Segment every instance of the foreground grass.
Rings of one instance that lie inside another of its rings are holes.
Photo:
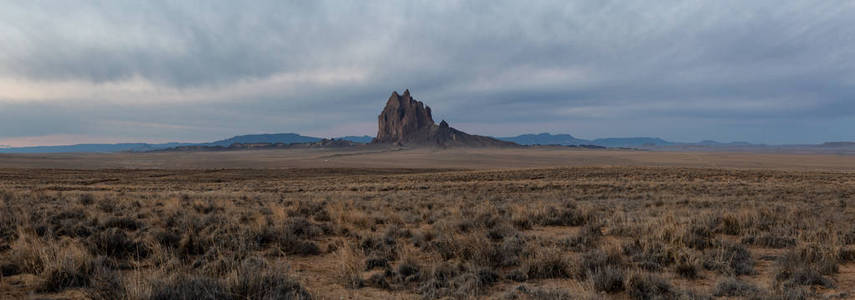
[[[120,171],[0,170],[0,299],[31,295],[105,299],[182,299],[445,298],[567,299],[583,298],[692,299],[723,297],[795,299],[852,295],[855,284],[855,174],[840,173],[615,167],[492,171],[320,169],[312,170]]]

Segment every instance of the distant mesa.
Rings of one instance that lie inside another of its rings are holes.
[[[851,147],[855,146],[855,142],[827,142],[820,145],[822,147]]]
[[[503,141],[489,137],[468,134],[452,127],[444,120],[437,124],[433,120],[430,107],[411,97],[409,90],[405,90],[401,96],[395,90],[389,98],[385,107],[378,117],[378,134],[371,144],[384,144],[404,146],[461,147],[517,147],[517,143]]]
[[[574,145],[581,145],[592,144],[592,141],[576,138],[568,134],[558,134],[554,135],[547,133],[541,133],[539,134],[525,134],[513,137],[497,137],[498,139],[506,141],[514,142],[521,145],[561,145],[565,146]]]
[[[321,138],[305,136],[300,135],[296,133],[278,133],[276,134],[255,134],[235,136],[230,138],[209,143],[206,143],[207,146],[222,146],[226,147],[235,144],[248,144],[269,143],[273,144],[278,143],[284,143],[288,144],[295,143],[312,143],[321,141]]]
[[[350,148],[363,144],[343,139],[321,139],[314,142],[285,143],[279,142],[274,143],[266,142],[233,143],[227,146],[206,144],[204,145],[187,145],[164,149],[154,150],[151,152],[164,152],[187,151],[223,151],[246,150],[284,149],[305,149],[328,148]]]
[[[514,142],[521,145],[551,145],[574,146],[596,146],[610,148],[626,148],[649,147],[659,147],[677,145],[677,143],[667,141],[660,138],[650,137],[605,138],[591,140],[581,139],[568,134],[558,134],[554,135],[547,133],[539,134],[525,134],[513,137],[498,137],[498,139],[506,141]]]

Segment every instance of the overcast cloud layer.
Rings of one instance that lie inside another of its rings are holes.
[[[249,133],[294,132],[318,136],[375,135],[376,117],[392,90],[410,89],[414,96],[432,106],[436,120],[445,119],[457,128],[479,134],[505,136],[534,132],[570,133],[583,138],[627,136],[657,136],[676,141],[737,140],[766,143],[815,143],[834,140],[855,140],[855,2],[851,1],[589,1],[251,1],[105,1],[101,2],[9,1],[0,4],[0,144],[17,145],[136,141],[202,141]]]

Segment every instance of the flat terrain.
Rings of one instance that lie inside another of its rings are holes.
[[[307,153],[279,152],[134,154],[85,156],[86,167],[148,167],[199,168],[232,167],[280,168],[294,166],[302,169],[148,170],[70,170],[0,169],[0,297],[135,299],[277,298],[360,299],[406,298],[593,299],[704,299],[710,297],[749,297],[757,299],[848,298],[855,294],[855,178],[850,157],[544,150],[535,154],[515,150],[457,151],[452,156],[445,152],[406,151],[387,154]],[[2,166],[80,167],[80,154],[2,158]],[[394,167],[473,168],[592,165],[581,167],[487,170],[305,168],[326,161],[335,166],[387,166],[382,158],[394,157]]]
[[[855,171],[855,155],[747,153],[741,152],[664,152],[617,150],[583,150],[555,147],[522,149],[461,149],[441,150],[431,149],[389,150],[365,148],[341,149],[305,149],[205,152],[120,153],[88,154],[0,154],[0,168],[113,169],[169,169],[272,168],[446,168],[471,169],[528,168],[594,166],[645,166],[761,169]]]

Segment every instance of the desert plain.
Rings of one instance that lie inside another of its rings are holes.
[[[855,156],[799,154],[593,150],[550,147],[499,149],[314,149],[151,153],[17,154],[0,157],[0,298],[79,299],[700,299],[721,298],[772,299],[852,298],[855,286]]]

